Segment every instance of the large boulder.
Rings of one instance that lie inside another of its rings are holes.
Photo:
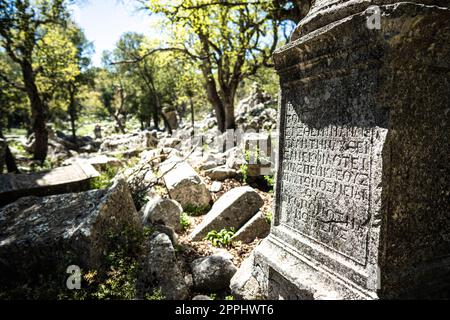
[[[161,164],[160,169],[161,174],[164,176],[164,181],[171,198],[177,201],[185,209],[191,206],[198,207],[204,207],[208,206],[211,200],[211,196],[205,184],[196,172],[188,163],[177,157],[172,157]]]
[[[268,220],[264,213],[260,211],[253,217],[243,226],[242,226],[232,238],[233,241],[240,241],[244,243],[251,243],[257,238],[261,239],[267,237],[270,231],[270,225]]]
[[[228,288],[230,284],[231,279],[237,270],[232,261],[223,255],[219,254],[199,259],[193,261],[191,265],[194,284],[194,288],[200,292],[217,292]]]
[[[187,298],[188,292],[184,277],[179,267],[174,247],[170,239],[166,234],[155,232],[151,237],[148,243],[148,254],[143,267],[143,274],[140,275],[138,282],[138,295],[141,299],[146,294],[154,292],[156,290],[160,290],[165,299],[170,300],[183,300]]]
[[[233,228],[237,230],[242,226],[257,213],[264,203],[260,195],[251,187],[238,187],[240,188],[235,188],[223,195],[213,206],[210,212],[206,216],[200,225],[199,224],[189,237],[195,241],[200,241],[206,236],[208,232],[214,230],[218,231],[225,228]]]
[[[162,224],[170,227],[177,231],[181,231],[180,219],[183,209],[179,203],[173,200],[169,199],[158,198],[154,198],[147,203],[144,207],[142,211],[142,221],[144,225],[151,224]]]
[[[134,249],[128,253],[138,258],[142,245],[138,236],[131,237],[142,233],[142,227],[126,183],[118,181],[110,190],[99,190],[45,197],[25,197],[0,209],[0,292],[15,291],[19,298],[28,298],[29,289],[34,291],[38,296],[46,292],[40,292],[40,287],[51,288],[58,292],[66,291],[67,267],[74,265],[84,270],[96,270],[101,274],[108,262],[108,256],[116,249],[125,247]],[[130,237],[122,235],[125,229]]]

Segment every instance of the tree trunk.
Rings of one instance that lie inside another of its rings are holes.
[[[17,166],[15,159],[9,147],[7,141],[6,143],[5,158],[5,162],[7,169],[8,173],[20,173],[20,171]],[[0,138],[6,141],[3,135],[2,129],[0,126]],[[2,173],[1,171],[0,174]]]
[[[68,111],[70,117],[71,127],[72,134],[75,145],[78,146],[76,132],[76,124],[75,126],[76,120],[76,115],[75,96],[75,89],[72,85],[69,89],[70,99]]]
[[[47,109],[40,96],[35,81],[35,77],[31,63],[27,60],[24,59],[21,64],[22,73],[27,94],[30,101],[32,118],[32,129],[35,135],[34,159],[40,161],[42,165],[47,157],[48,149],[48,132],[46,124],[47,118]]]
[[[194,110],[194,106],[193,102],[192,97],[190,97],[190,101],[191,113],[191,123],[193,130],[195,125],[195,120],[194,115],[195,117]]]

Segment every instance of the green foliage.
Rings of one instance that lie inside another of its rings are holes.
[[[180,224],[183,230],[184,231],[188,230],[191,225],[188,214],[187,215],[184,211],[180,216]]]
[[[265,218],[267,223],[270,225],[272,224],[273,217],[273,213],[272,212],[268,212],[267,214],[266,212]]]
[[[210,241],[213,246],[216,247],[228,247],[232,245],[232,239],[230,239],[234,236],[235,232],[235,230],[236,229],[232,228],[228,230],[227,229],[223,229],[219,231],[214,230],[209,232],[204,239]]]
[[[100,173],[100,176],[92,179],[91,182],[91,189],[106,189],[112,186],[113,182],[113,180],[117,174],[118,170],[118,169],[114,167],[110,167],[105,171]]]
[[[209,298],[213,300],[216,300],[217,298],[217,294],[213,293],[209,295]]]
[[[154,292],[151,293],[147,293],[144,298],[146,300],[152,301],[159,300],[165,300],[166,298],[163,293],[161,288],[159,288],[152,291]]]
[[[245,164],[241,164],[239,171],[240,172],[242,176],[242,180],[244,184],[246,184],[248,179],[248,170],[249,168],[247,163],[243,163]]]
[[[235,299],[235,297],[231,295],[227,296],[225,298],[226,301],[234,301]]]
[[[275,177],[273,176],[264,176],[264,178],[267,184],[271,189],[269,192],[269,193],[273,193],[274,188],[275,184]]]
[[[196,206],[198,205],[189,204],[184,208],[184,212],[191,216],[195,217],[205,215],[210,210],[211,206],[210,205]]]

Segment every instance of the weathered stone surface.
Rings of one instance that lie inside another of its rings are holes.
[[[146,204],[142,211],[142,221],[144,225],[151,224],[162,224],[170,227],[177,231],[181,231],[180,216],[183,211],[183,209],[179,203],[175,201],[170,199],[157,198],[153,199]]]
[[[242,300],[257,300],[264,299],[264,294],[262,289],[256,278],[253,276],[254,266],[254,256],[252,253],[241,265],[241,266],[230,281],[230,287],[232,295],[236,298]]]
[[[62,165],[66,166],[79,163],[86,163],[92,166],[97,170],[101,171],[113,167],[119,167],[122,165],[122,161],[116,158],[105,155],[96,155],[87,157],[83,156],[73,157],[64,161]]]
[[[217,167],[206,171],[206,174],[211,180],[216,181],[223,181],[227,179],[231,179],[235,177],[236,177],[237,173],[236,170],[224,166],[222,167]]]
[[[141,297],[146,293],[150,293],[159,288],[166,300],[183,300],[187,298],[188,292],[184,277],[179,267],[174,248],[169,238],[166,234],[155,232],[151,237],[149,241],[149,251],[148,256],[144,264],[144,271],[138,281],[138,292]]]
[[[183,208],[190,206],[194,206],[203,207],[209,205],[211,200],[211,196],[206,186],[202,180],[191,166],[181,159],[177,157],[172,157],[161,164],[160,169],[161,174],[164,174],[164,181],[169,192],[171,198],[181,204]]]
[[[129,150],[143,150],[155,148],[157,145],[157,139],[152,133],[147,131],[142,132],[122,135],[114,135],[105,139],[100,148],[100,152],[104,153],[109,152],[117,152]]]
[[[53,280],[62,287],[55,288],[61,292],[65,291],[66,269],[72,265],[76,265],[85,270],[97,270],[101,271],[106,259],[105,254],[112,248],[120,245],[120,239],[116,239],[114,243],[111,243],[111,234],[120,234],[123,230],[136,231],[143,230],[126,184],[122,181],[118,181],[110,190],[98,190],[85,192],[44,197],[26,197],[4,207],[0,211],[0,283],[1,291],[20,288],[23,284],[31,288],[46,284],[40,283],[39,279]]]
[[[210,189],[210,191],[214,193],[218,193],[218,192],[222,191],[223,187],[222,183],[218,181],[214,181],[211,186]]]
[[[213,206],[210,212],[206,216],[200,225],[194,230],[190,236],[193,241],[198,241],[204,238],[209,231],[216,230],[218,231],[224,228],[233,228],[238,229],[242,226],[261,208],[264,203],[262,199],[254,189],[250,187],[238,187],[240,188],[235,188],[223,195]]]
[[[70,166],[57,168],[47,172],[41,173],[19,174],[10,174],[0,175],[0,206],[10,203],[22,197],[31,195],[38,196],[42,196],[66,193],[84,191],[89,189],[91,179],[98,176],[98,173],[90,164],[74,164]]]
[[[274,222],[270,235],[255,251],[254,265],[259,267],[258,282],[267,298],[302,299],[358,299],[448,297],[450,282],[450,229],[448,193],[450,168],[448,160],[450,156],[448,109],[450,77],[448,72],[436,71],[450,69],[450,9],[442,7],[425,6],[420,3],[449,5],[441,1],[417,1],[380,6],[382,26],[380,30],[367,28],[367,19],[374,11],[365,9],[371,4],[361,1],[319,0],[293,36],[294,41],[276,53],[274,59],[281,81],[280,120],[280,146]],[[395,1],[376,1],[377,5]]]
[[[171,227],[165,225],[157,224],[152,226],[154,230],[160,233],[166,234],[169,238],[174,246],[177,246],[178,244],[178,236],[174,229]]]
[[[158,145],[161,148],[176,148],[180,147],[181,143],[181,140],[177,138],[165,138],[161,140]]]
[[[220,255],[214,255],[207,257],[198,259],[192,262],[192,272],[194,283],[194,288],[201,292],[216,292],[228,288],[230,284],[230,280],[236,272],[237,270],[232,261]]]
[[[270,229],[270,225],[266,217],[263,212],[259,212],[254,216],[243,226],[239,229],[233,237],[233,241],[240,241],[244,243],[249,243],[253,242],[257,238],[262,239],[268,236]]]
[[[192,300],[197,301],[211,301],[214,300],[209,297],[204,295],[199,295],[195,296]]]

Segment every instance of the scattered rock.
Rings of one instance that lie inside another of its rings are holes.
[[[240,241],[244,243],[251,243],[257,238],[261,239],[267,237],[270,231],[270,225],[267,220],[266,216],[260,211],[252,218],[242,227],[238,231],[233,237],[233,241]]]
[[[158,145],[161,148],[176,148],[180,146],[181,142],[181,140],[177,138],[165,138],[161,140]]]
[[[197,301],[211,301],[214,300],[209,297],[205,295],[199,295],[195,296],[192,300]]]
[[[148,256],[144,264],[144,269],[143,274],[140,275],[137,286],[138,290],[138,295],[141,299],[146,293],[150,293],[156,290],[160,289],[165,299],[170,300],[183,300],[187,298],[188,290],[184,278],[177,261],[175,250],[170,239],[166,234],[155,232],[151,237],[148,244],[149,250]]]
[[[154,230],[160,233],[166,234],[170,239],[173,245],[176,246],[178,245],[178,236],[174,229],[169,226],[158,224],[154,225],[153,226]]]
[[[86,163],[92,165],[95,169],[100,171],[104,171],[112,167],[119,167],[122,165],[122,161],[116,158],[105,155],[97,155],[90,157],[83,156],[73,157],[68,159],[63,162],[62,165],[65,166],[71,165],[77,163]]]
[[[217,167],[210,170],[206,171],[206,175],[210,178],[215,181],[222,181],[236,177],[237,173],[236,170],[228,168],[224,166],[222,167]]]
[[[210,212],[206,216],[201,224],[194,230],[190,236],[191,240],[198,241],[202,239],[212,230],[220,230],[224,228],[233,228],[238,229],[248,221],[264,204],[263,200],[253,188],[249,187],[238,187],[240,188],[235,188],[223,195],[213,206]]]
[[[230,288],[233,296],[241,300],[263,300],[264,296],[260,286],[257,280],[253,275],[254,261],[254,255],[252,254],[244,261],[239,269],[232,278],[230,282]]]
[[[194,283],[194,288],[202,292],[217,292],[228,288],[232,277],[236,273],[237,269],[229,258],[227,259],[221,255],[214,255],[207,257],[198,259],[192,262],[192,272]]]
[[[140,150],[151,149],[156,148],[157,144],[157,140],[155,136],[151,132],[147,131],[143,131],[137,133],[121,135],[114,135],[110,137],[105,139],[100,147],[100,152],[102,153],[122,151],[131,150]]]
[[[142,219],[143,225],[154,224],[162,224],[170,227],[177,231],[181,231],[180,216],[183,211],[183,209],[179,203],[175,201],[170,199],[156,198],[148,202],[141,211],[142,211]]]
[[[214,181],[211,186],[210,189],[211,192],[216,193],[217,193],[223,190],[223,186],[221,182],[217,181]]]
[[[164,174],[164,181],[169,192],[171,198],[179,202],[184,209],[190,206],[203,207],[208,206],[211,200],[211,196],[205,184],[190,165],[178,157],[172,157],[163,163],[162,163],[160,167],[161,174]]]

